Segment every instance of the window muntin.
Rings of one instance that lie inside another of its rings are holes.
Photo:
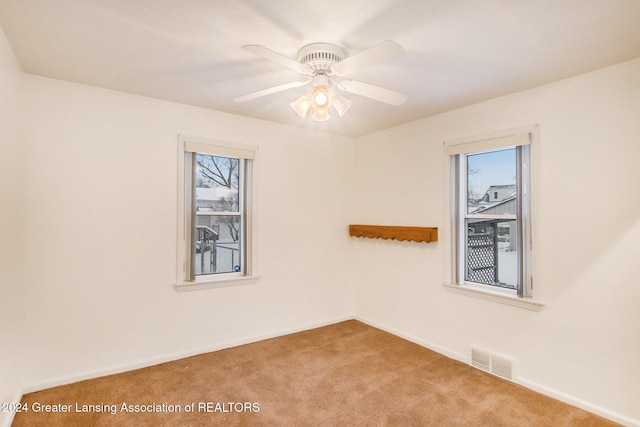
[[[462,284],[522,297],[531,297],[530,259],[530,245],[529,218],[530,207],[529,172],[529,134],[502,137],[496,140],[494,148],[491,140],[483,140],[476,144],[470,142],[460,145],[453,145],[448,148],[452,160],[455,228],[454,233],[454,283]],[[511,146],[506,142],[515,142]]]

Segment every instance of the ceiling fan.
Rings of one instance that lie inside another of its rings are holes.
[[[241,48],[245,50],[298,72],[307,78],[303,80],[287,83],[237,97],[234,101],[243,102],[290,89],[301,87],[312,83],[313,89],[311,95],[303,95],[291,104],[292,109],[304,119],[310,110],[315,121],[324,121],[329,119],[329,108],[333,107],[341,117],[350,107],[352,102],[339,94],[336,90],[355,94],[396,106],[404,103],[407,98],[406,94],[343,77],[368,66],[387,61],[404,54],[403,47],[392,41],[386,41],[350,56],[345,56],[343,49],[336,45],[328,43],[311,43],[299,49],[297,61],[261,45],[246,45]]]

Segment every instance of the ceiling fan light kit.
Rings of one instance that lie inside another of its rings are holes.
[[[243,102],[278,92],[312,83],[313,89],[310,95],[303,95],[290,104],[293,110],[303,118],[312,110],[311,117],[317,121],[325,121],[330,118],[329,109],[332,105],[341,117],[351,108],[352,102],[335,91],[337,90],[352,93],[392,105],[400,105],[406,101],[408,95],[354,80],[334,78],[345,75],[363,68],[401,56],[404,52],[401,46],[391,41],[386,41],[351,56],[346,56],[341,47],[328,43],[314,43],[306,45],[299,50],[296,61],[261,45],[247,45],[242,48],[307,76],[307,80],[293,82],[258,91],[235,98],[236,102]]]
[[[321,73],[316,76],[314,80],[313,85],[314,89],[311,95],[311,104],[314,109],[328,109],[330,105],[329,92],[329,80],[325,74]]]
[[[325,110],[314,110],[312,117],[315,121],[327,121],[330,117],[329,113],[327,109],[323,109]]]
[[[352,104],[352,102],[341,95],[337,93],[333,93],[331,96],[331,104],[336,110],[341,117],[348,111]]]
[[[309,110],[311,105],[310,97],[306,95],[301,96],[295,101],[290,104],[293,110],[299,115],[304,118]]]
[[[327,121],[330,117],[329,108],[332,107],[336,110],[339,116],[344,115],[350,107],[352,102],[341,95],[331,90],[329,80],[324,71],[319,71],[313,81],[313,92],[309,95],[304,95],[298,98],[297,100],[290,104],[293,110],[300,116],[305,118],[310,109],[314,110],[311,116],[315,121]]]
[[[336,93],[330,93],[329,96],[330,104],[337,112],[340,117],[345,114],[351,106],[352,102],[341,95]],[[297,100],[290,104],[293,110],[300,116],[304,118],[314,104],[311,100],[313,96],[303,95],[298,98]],[[330,116],[327,108],[314,108],[312,118],[317,121],[324,121],[328,120]],[[325,96],[321,92],[319,95]]]

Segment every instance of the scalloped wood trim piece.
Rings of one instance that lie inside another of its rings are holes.
[[[438,241],[438,231],[437,227],[420,227],[398,226],[356,225],[351,224],[349,227],[349,235],[355,237],[393,239],[403,241],[425,242],[426,243]]]

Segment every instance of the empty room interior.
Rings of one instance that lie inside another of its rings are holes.
[[[636,0],[337,1],[167,0],[26,1],[2,0],[0,6],[0,397],[0,427],[8,427],[28,415],[59,417],[54,409],[27,400],[32,393],[205,355],[276,341],[303,367],[305,351],[332,330],[337,347],[328,364],[372,354],[393,342],[419,366],[442,356],[458,370],[570,405],[611,423],[640,427],[640,165],[640,2]],[[281,405],[293,416],[300,401],[255,390],[227,397],[245,402],[239,425],[275,425]],[[433,423],[426,418],[393,418],[388,408],[377,420],[354,418],[352,425],[417,425]],[[168,402],[189,411],[188,403],[216,402],[217,397],[204,390]],[[375,385],[362,382],[345,402],[364,402]],[[473,425],[473,414],[463,420],[452,411],[440,424]],[[197,418],[208,425],[225,424],[225,414],[207,413]],[[374,377],[390,381],[395,360],[381,353],[390,369]],[[404,395],[417,398],[429,392],[426,387],[407,387]],[[273,387],[286,389],[293,374],[282,374]],[[375,413],[348,406],[335,417],[356,413]],[[275,350],[256,346],[256,361]],[[552,406],[540,417],[555,426]],[[399,395],[390,390],[384,401],[392,407]],[[358,335],[371,347],[349,346]],[[126,403],[148,404],[143,393]],[[424,402],[403,414],[421,414]],[[475,424],[490,425],[487,411]],[[226,377],[219,384],[241,387]],[[122,404],[112,398],[95,404]],[[117,420],[128,420],[119,406]],[[326,385],[337,394],[341,384]]]

